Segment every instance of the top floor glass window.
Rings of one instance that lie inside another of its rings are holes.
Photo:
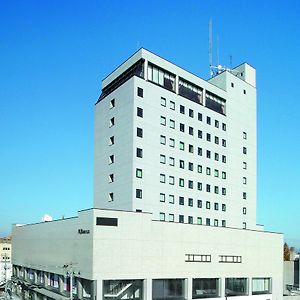
[[[206,107],[207,107],[221,114],[225,115],[226,113],[226,103],[225,99],[223,99],[212,93],[208,92],[206,92]]]
[[[148,80],[161,86],[171,91],[175,92],[175,75],[172,74],[150,63],[148,65]]]
[[[202,104],[203,103],[202,96],[202,92],[203,90],[199,87],[181,78],[179,80],[179,95],[180,95],[194,102]]]

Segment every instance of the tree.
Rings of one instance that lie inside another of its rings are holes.
[[[289,261],[290,259],[290,251],[289,247],[287,243],[284,243],[284,261]]]

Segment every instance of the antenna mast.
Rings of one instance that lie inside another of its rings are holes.
[[[213,72],[212,65],[213,67],[212,60],[212,18],[210,18],[209,23],[209,64],[210,72],[210,76],[213,77]]]

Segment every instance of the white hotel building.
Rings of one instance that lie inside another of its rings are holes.
[[[256,82],[255,69],[247,64],[243,64],[230,71],[225,71],[206,81],[144,49],[140,49],[102,81],[102,93],[95,107],[95,149],[94,208],[79,212],[77,217],[36,224],[13,226],[13,272],[14,288],[25,297],[40,299],[68,299],[70,291],[70,277],[65,274],[73,273],[73,295],[80,299],[188,300],[201,298],[270,299],[282,299],[282,252],[283,238],[281,234],[264,231],[262,226],[256,225]]]

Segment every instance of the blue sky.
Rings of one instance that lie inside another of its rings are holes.
[[[209,17],[213,19],[214,42],[219,36],[219,59],[222,64],[229,65],[229,58],[231,54],[234,66],[246,61],[257,68],[258,109],[258,190],[257,222],[264,225],[267,230],[283,232],[289,244],[300,248],[300,200],[298,188],[300,184],[299,162],[300,146],[299,131],[300,127],[299,62],[300,1],[198,1],[157,0],[151,1],[122,1],[118,0],[60,1],[4,1],[0,2],[0,209],[0,236],[10,233],[11,223],[29,223],[39,221],[45,212],[57,218],[76,215],[78,210],[93,206],[93,116],[94,104],[100,93],[100,82],[105,76],[141,46],[204,78],[208,78],[208,27]]]

